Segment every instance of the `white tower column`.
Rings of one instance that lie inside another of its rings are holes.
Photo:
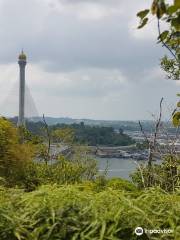
[[[18,122],[18,126],[24,126],[25,124],[25,72],[26,60],[26,56],[23,51],[22,51],[20,55],[19,56],[18,60],[19,68],[19,76],[20,80],[19,85],[19,113]]]

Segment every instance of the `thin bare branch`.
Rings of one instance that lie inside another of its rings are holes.
[[[155,148],[157,137],[159,130],[160,125],[162,117],[162,106],[163,98],[161,98],[160,103],[160,108],[159,117],[155,127],[154,137],[153,142],[154,149]]]
[[[44,113],[43,115],[43,120],[45,127],[47,135],[48,141],[48,153],[47,151],[48,155],[48,159],[50,155],[51,139],[51,135],[49,129],[49,127],[45,119]]]

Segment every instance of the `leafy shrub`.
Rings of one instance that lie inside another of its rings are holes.
[[[143,193],[135,196],[128,192],[113,189],[109,187],[102,191],[98,192],[88,189],[84,184],[84,190],[82,190],[82,185],[66,185],[62,186],[52,185],[42,186],[39,190],[29,193],[23,193],[18,190],[11,190],[1,189],[0,200],[0,240],[7,240],[23,239],[30,240],[58,239],[71,240],[88,240],[113,239],[121,240],[150,239],[155,240],[159,239],[178,240],[180,237],[180,193],[172,194],[168,194],[157,188],[142,192]],[[134,229],[138,226],[148,229],[172,229],[174,233],[166,234],[145,234],[141,237],[135,236]]]
[[[56,163],[51,164],[47,164],[43,162],[32,162],[26,165],[22,173],[22,170],[20,174],[20,175],[16,177],[14,184],[15,185],[11,184],[11,186],[15,186],[16,185],[21,188],[23,188],[27,191],[31,191],[35,190],[38,186],[45,184],[68,184],[79,183],[83,181],[86,181],[93,180],[95,176],[97,173],[97,169],[96,162],[90,161],[86,162],[82,160],[78,162],[68,160],[65,158],[61,156]]]
[[[96,161],[92,159],[87,155],[82,147],[74,147],[74,152],[70,158],[68,159],[63,156],[56,156],[57,158],[55,162],[50,161],[54,159],[42,162],[38,161],[34,162],[37,157],[36,154],[40,152],[42,144],[39,140],[34,137],[30,135],[26,129],[20,129],[16,128],[13,124],[4,118],[0,118],[0,184],[9,187],[20,186],[18,187],[23,188],[27,191],[35,190],[37,186],[44,184],[51,184],[55,183],[59,184],[80,182],[86,180],[92,180],[97,172],[97,166]],[[21,141],[23,137],[23,142]]]
[[[154,164],[150,167],[145,164],[140,165],[140,169],[139,167],[136,172],[134,172],[131,176],[133,181],[140,189],[144,188],[149,187],[158,186],[165,190],[166,191],[171,191],[169,192],[175,191],[176,188],[180,188],[180,170],[179,168],[180,164],[180,160],[179,156],[173,155],[166,155],[162,161],[162,163],[158,165],[159,164]],[[150,182],[150,186],[149,186],[149,182]],[[148,180],[150,179],[151,181]]]
[[[17,182],[21,181],[26,172],[25,171],[26,165],[30,163],[32,161],[34,154],[34,149],[32,144],[30,143],[26,143],[20,144],[19,142],[19,138],[18,129],[13,126],[14,125],[4,118],[0,118],[0,177],[4,179],[7,185],[11,186],[15,184]]]
[[[107,187],[110,187],[115,190],[119,190],[123,191],[121,190],[132,192],[137,190],[137,189],[134,184],[127,180],[119,178],[112,178],[112,179],[108,181]]]

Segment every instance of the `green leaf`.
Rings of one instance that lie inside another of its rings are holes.
[[[166,5],[163,0],[159,1],[160,0],[154,0],[151,6],[151,11],[152,15],[156,15],[159,20],[163,15],[164,14],[166,13]]]
[[[148,18],[144,18],[141,22],[139,26],[138,25],[138,29],[142,28],[147,24],[148,20]]]
[[[164,2],[165,1],[161,1],[159,5],[159,13],[160,17],[164,16],[162,15],[166,13],[167,9],[166,10],[166,6]]]
[[[167,13],[171,15],[177,11],[179,7],[177,5],[173,5],[169,7],[168,6]]]
[[[160,41],[164,41],[167,37],[169,33],[169,31],[165,30],[167,31],[162,32],[158,37],[158,38]]]
[[[140,19],[144,19],[147,15],[149,13],[149,9],[146,9],[137,13],[137,17],[142,18]]]
[[[158,8],[158,4],[157,0],[154,0],[151,7],[151,11],[152,15],[153,15],[157,14]]]
[[[20,234],[16,231],[15,230],[14,234],[17,239],[20,240],[22,239]]]
[[[172,19],[171,24],[175,29],[179,31],[180,29],[180,15],[176,18]]]
[[[173,120],[172,121],[174,126],[176,127],[180,126],[180,112],[176,112],[173,116]]]
[[[177,104],[177,107],[180,107],[180,100]]]

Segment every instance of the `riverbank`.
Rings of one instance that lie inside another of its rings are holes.
[[[92,147],[92,145],[90,148],[93,154],[98,157],[103,158],[121,158],[126,159],[143,160],[147,160],[148,156],[148,150],[138,150],[135,145],[131,145],[129,146],[109,147],[105,146]]]

